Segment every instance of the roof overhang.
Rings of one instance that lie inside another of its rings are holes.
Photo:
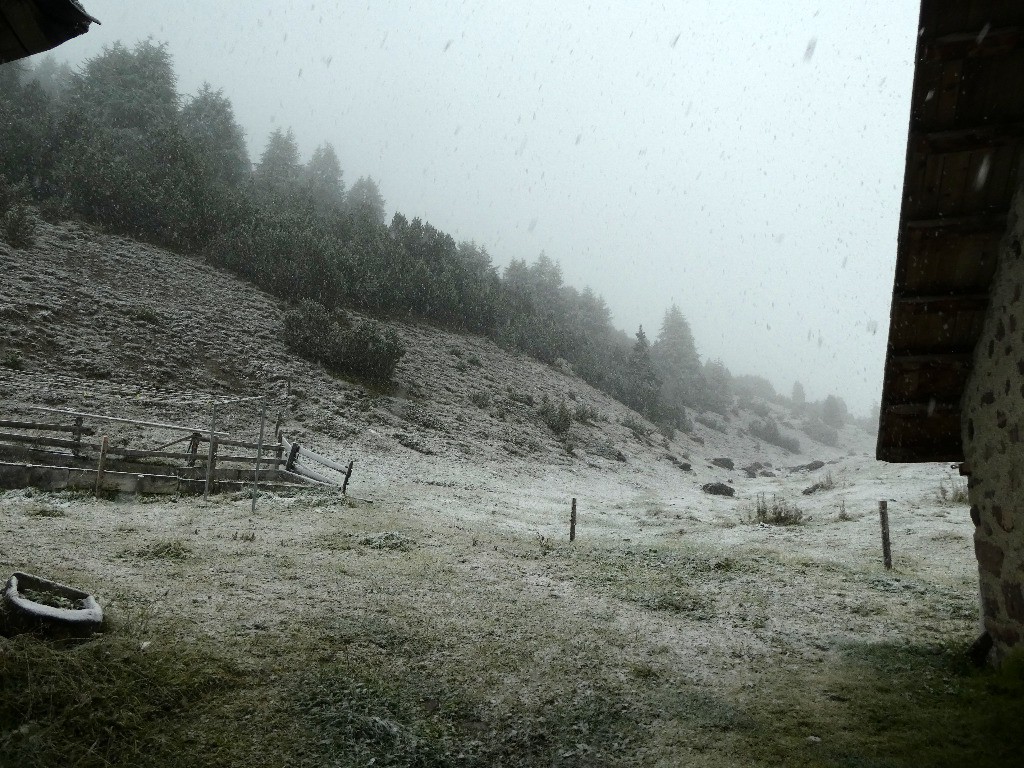
[[[978,0],[974,1],[922,0],[889,333],[877,448],[878,459],[897,462],[962,461],[961,399],[972,365],[974,348],[982,329],[1000,241],[1005,231],[1011,201],[1021,181],[1020,167],[1024,140],[1024,2],[1020,0]]]
[[[0,64],[16,60],[51,49],[88,31],[89,25],[98,21],[87,13],[76,0],[0,0]]]

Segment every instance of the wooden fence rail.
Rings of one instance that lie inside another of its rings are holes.
[[[0,432],[0,444],[12,444],[30,450],[52,448],[70,450],[74,456],[80,458],[83,451],[98,453],[127,460],[154,459],[185,462],[193,467],[197,461],[206,465],[209,454],[205,451],[199,454],[198,447],[200,443],[209,443],[210,435],[191,430],[191,436],[175,440],[157,449],[119,447],[111,445],[104,439],[103,443],[82,441],[81,436],[95,436],[96,428],[82,426],[83,416],[76,416],[74,425],[35,422],[0,418],[0,430],[33,430],[40,434],[24,434],[6,431]],[[283,443],[260,444],[249,441],[221,437],[215,432],[212,455],[214,463],[256,464],[258,458],[260,465],[269,469],[275,469],[287,464]],[[171,425],[110,417],[100,417],[104,420],[185,431],[186,429]],[[253,456],[242,453],[219,452],[222,447],[253,451]],[[184,450],[174,451],[165,449],[189,439],[189,446]],[[72,433],[70,438],[42,434],[46,432],[61,434]]]
[[[285,469],[322,484],[338,487],[340,483],[309,465],[311,463],[318,464],[341,473],[345,476],[340,486],[344,492],[347,488],[353,465],[352,461],[346,467],[335,461],[318,453],[302,447],[297,443],[292,443],[281,433],[278,437],[287,457],[285,461]]]
[[[96,433],[95,429],[78,425],[68,425],[30,422],[6,420],[0,419],[0,428],[5,429],[24,429],[57,432],[68,432],[80,434],[86,436],[94,436]]]
[[[56,447],[76,449],[99,450],[99,444],[93,443],[85,443],[77,440],[69,439],[48,437],[41,435],[25,435],[10,433],[0,433],[0,442],[7,442],[25,444],[33,444],[42,445],[50,447]]]

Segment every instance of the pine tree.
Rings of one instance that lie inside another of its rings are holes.
[[[806,408],[806,394],[803,386],[798,380],[793,386],[791,398],[793,412],[799,414],[803,413]]]
[[[657,410],[659,393],[661,382],[650,354],[650,345],[641,325],[636,335],[636,340],[628,359],[628,368],[625,379],[626,387],[625,397],[626,403],[635,410],[649,418],[654,418]]]
[[[220,89],[215,90],[205,82],[199,92],[185,103],[181,111],[181,119],[185,136],[201,159],[203,168],[213,178],[234,188],[242,184],[251,176],[251,164],[243,133],[235,118],[232,105]]]
[[[712,360],[705,363],[703,374],[704,385],[703,404],[706,409],[725,415],[732,403],[731,373],[720,360]]]
[[[203,205],[204,174],[197,156],[183,134],[179,116],[179,99],[171,58],[166,45],[144,40],[130,50],[117,43],[85,63],[82,72],[73,78],[54,135],[60,156],[54,171],[54,183],[65,191],[64,198],[78,214],[113,230],[163,243],[178,243],[191,235],[196,208]]]
[[[355,218],[379,224],[384,223],[385,213],[385,201],[375,181],[370,177],[360,177],[349,190],[346,199],[349,210]]]
[[[58,99],[64,96],[73,80],[74,74],[70,66],[65,62],[58,62],[52,52],[46,54],[27,75],[28,79],[37,81],[46,93],[53,99]]]
[[[294,134],[290,127],[286,132],[277,127],[270,135],[265,148],[255,169],[254,178],[263,193],[278,200],[293,198],[297,190],[301,172],[301,167],[298,148]]]
[[[828,395],[822,403],[821,417],[823,422],[829,426],[839,429],[843,427],[848,419],[849,414],[845,402],[840,398],[834,395]]]
[[[332,145],[328,142],[324,142],[315,149],[304,170],[304,177],[315,206],[320,213],[340,209],[345,203],[345,190],[340,162]]]
[[[146,40],[139,43],[131,50],[119,43],[104,49],[102,53],[87,62],[81,75],[75,78],[69,93],[72,106],[82,110],[104,127],[145,135],[176,120],[179,106],[176,75],[173,69],[173,63],[166,44]]]
[[[658,372],[663,382],[661,395],[662,405],[668,419],[675,422],[682,422],[685,406],[698,407],[701,403],[701,364],[689,325],[679,308],[673,304],[665,313],[660,333],[652,351]]]

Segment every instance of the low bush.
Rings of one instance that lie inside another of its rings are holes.
[[[810,495],[822,491],[831,490],[836,487],[836,482],[830,470],[828,471],[822,480],[813,484],[802,491],[803,495]]]
[[[798,525],[805,521],[803,512],[795,505],[774,495],[771,503],[767,502],[765,494],[759,493],[755,502],[754,521],[758,523],[780,526]]]
[[[486,408],[490,405],[491,399],[489,393],[481,390],[477,390],[469,394],[469,399],[472,404],[482,409]]]
[[[539,411],[541,418],[548,427],[557,435],[563,435],[569,432],[572,421],[572,416],[567,404],[561,399],[557,405],[545,395],[539,407]]]
[[[24,369],[24,362],[20,352],[13,350],[8,350],[0,360],[0,365],[11,370],[20,371]]]
[[[286,313],[283,328],[284,343],[305,358],[322,364],[330,370],[377,382],[386,382],[390,379],[399,361],[405,353],[404,345],[392,329],[383,329],[377,324],[370,321],[351,323],[344,317],[331,313],[317,302],[303,301],[297,308]]]
[[[674,439],[676,431],[681,431],[688,434],[694,430],[694,424],[685,407],[670,405],[663,405],[652,420],[656,424],[658,431],[670,440]]]
[[[17,204],[22,203],[28,198],[28,185],[26,180],[16,184],[9,181],[6,176],[0,173],[0,216],[6,214],[11,208]]]
[[[405,355],[405,349],[397,334],[391,329],[382,329],[375,323],[364,321],[358,323],[347,333],[342,333],[336,342],[336,356],[331,362],[336,369],[374,381],[389,381],[399,361]]]
[[[631,416],[627,416],[621,420],[621,424],[631,431],[637,439],[643,440],[649,437],[653,430],[641,421]]]
[[[771,415],[770,409],[766,403],[760,400],[751,400],[744,404],[749,410],[762,419],[769,419]]]
[[[838,511],[838,520],[840,521],[847,522],[857,520],[858,518],[847,511],[845,499],[841,499],[837,507]]]
[[[946,480],[940,481],[937,493],[937,499],[941,505],[954,505],[969,504],[968,487],[966,482],[951,477]]]
[[[4,213],[0,222],[0,230],[5,241],[14,248],[27,248],[35,243],[38,224],[38,218],[34,210],[30,206],[20,203],[15,203]]]
[[[839,434],[837,429],[826,424],[818,419],[810,419],[805,421],[801,428],[804,433],[813,440],[830,447],[838,447],[839,441]]]
[[[794,438],[787,437],[781,433],[777,423],[772,419],[764,419],[753,421],[747,430],[750,434],[763,440],[769,443],[780,447],[792,453],[798,453],[800,450],[800,442]]]
[[[600,413],[594,406],[581,403],[576,406],[574,413],[575,420],[584,424],[590,424],[600,419]]]
[[[508,386],[507,391],[508,395],[508,399],[512,402],[532,407],[535,405],[535,399],[532,394],[515,390],[512,386]]]
[[[703,412],[695,415],[695,421],[711,429],[724,434],[727,434],[727,427],[718,417],[708,412]]]

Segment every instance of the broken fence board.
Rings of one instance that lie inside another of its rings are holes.
[[[36,436],[22,435],[10,433],[0,433],[0,442],[5,442],[25,444],[42,445],[83,450],[99,450],[98,444],[79,441],[61,438],[54,438],[42,436]]]
[[[308,485],[312,484],[318,486],[324,485],[324,484],[309,477],[287,470],[278,470],[277,480],[291,482],[304,485]],[[332,484],[328,487],[337,487]]]
[[[329,478],[297,462],[293,466],[292,471],[307,478],[312,479],[322,484],[333,487],[338,487],[336,483]]]
[[[319,463],[327,467],[343,474],[347,472],[347,467],[339,464],[328,458],[322,455],[301,446],[298,454],[300,459],[307,458]]]
[[[0,428],[7,429],[24,429],[44,431],[76,433],[87,436],[92,436],[96,434],[95,429],[86,427],[79,427],[72,425],[61,425],[9,420],[0,420]]]

